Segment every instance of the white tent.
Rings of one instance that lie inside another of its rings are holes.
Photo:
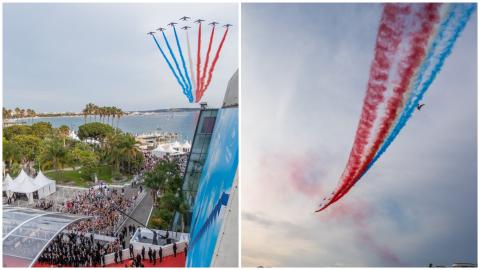
[[[38,174],[35,178],[33,183],[37,185],[38,189],[39,187],[38,192],[39,198],[44,198],[53,193],[56,191],[56,183],[55,181],[48,178],[47,178],[40,170]]]
[[[179,152],[174,149],[173,148],[171,144],[160,144],[153,151],[152,149],[152,154],[160,158],[164,158],[167,155],[174,155]]]
[[[5,191],[6,191],[7,197],[10,197],[14,194],[10,191],[9,190],[10,186],[13,184],[13,180],[9,174],[7,174],[2,184],[4,192]]]
[[[22,169],[20,173],[13,181],[13,182],[8,189],[8,191],[13,192],[26,194],[26,195],[28,199],[29,203],[33,203],[33,193],[38,190],[38,186],[34,184],[34,180],[29,176],[26,173],[23,169]]]
[[[70,138],[78,141],[80,140],[76,133],[72,130],[69,131],[69,136]]]

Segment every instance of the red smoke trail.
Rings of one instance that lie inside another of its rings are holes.
[[[199,21],[198,33],[197,52],[197,61],[196,72],[197,70],[196,90],[195,97],[196,95],[196,100],[198,99],[197,96],[199,91],[200,79],[200,74],[201,56],[201,21]]]
[[[384,100],[384,95],[387,89],[390,68],[402,38],[406,18],[411,10],[411,5],[385,4],[377,35],[374,59],[370,71],[370,77],[367,86],[367,91],[353,146],[345,169],[341,177],[341,186],[335,192],[326,205],[322,207],[319,211],[325,208],[332,203],[339,199],[339,195],[346,185],[359,169],[364,150],[368,142],[373,125],[377,116],[376,111],[381,102]]]
[[[209,70],[208,79],[206,84],[202,90],[202,91],[200,94],[199,99],[201,99],[201,98],[211,82],[214,69],[220,55],[220,53],[227,35],[229,28],[227,27],[222,38],[218,48],[215,55],[214,59],[212,62],[212,64]]]
[[[200,87],[199,91],[197,91],[196,102],[198,102],[199,101],[202,94],[203,94],[205,82],[207,67],[208,67],[209,57],[211,50],[214,34],[215,29],[215,25],[213,25],[209,42],[208,50],[207,51],[206,58],[202,75]]]
[[[385,114],[381,121],[377,135],[373,142],[372,146],[368,152],[365,158],[357,170],[353,175],[349,174],[350,178],[344,181],[340,190],[336,193],[334,197],[324,208],[338,200],[346,194],[360,178],[372,160],[388,134],[390,129],[402,108],[404,96],[408,89],[415,72],[417,70],[425,56],[429,38],[434,26],[439,21],[439,12],[440,4],[424,4],[420,11],[415,13],[415,15],[421,26],[418,30],[411,35],[409,42],[410,46],[406,58],[401,60],[398,71],[398,76],[400,80],[399,84],[394,88],[393,93],[388,102]]]

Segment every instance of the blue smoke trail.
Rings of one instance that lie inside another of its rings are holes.
[[[163,30],[162,33],[168,49],[173,59],[176,66],[178,72],[181,78],[183,83],[182,86],[183,92],[188,98],[187,91],[187,87],[185,79],[180,69],[179,65],[175,56],[172,50],[164,32]]]
[[[431,49],[427,55],[427,58],[422,65],[414,85],[415,90],[409,100],[406,107],[393,130],[387,138],[382,146],[368,166],[366,170],[361,174],[365,174],[387,149],[413,114],[413,112],[440,71],[446,59],[451,53],[454,45],[458,37],[465,27],[471,15],[475,9],[475,4],[451,4],[451,6],[447,17],[441,25],[440,25],[438,33],[433,42]],[[444,48],[440,50],[439,54],[434,57],[433,53],[439,44],[443,43],[445,42]],[[432,60],[437,60],[429,74],[423,76]],[[451,36],[444,40],[447,33],[447,31],[452,32]],[[420,86],[423,77],[425,79]]]
[[[152,33],[151,37],[152,36],[157,46],[161,53],[168,65],[178,82],[182,88],[182,89],[184,88],[182,83],[180,79],[176,73],[172,65],[165,54],[158,42],[155,36]]]
[[[178,50],[182,61],[182,63],[187,81],[188,82],[187,95],[188,98],[190,103],[194,102],[193,101],[192,91],[192,86],[191,81],[189,77],[183,54],[178,37],[175,26],[172,26],[173,28],[176,41]]]

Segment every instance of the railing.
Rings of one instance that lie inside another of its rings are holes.
[[[143,200],[147,194],[145,190],[143,190],[138,196],[133,205],[128,208],[125,212],[129,215],[131,215],[135,210],[138,206]],[[113,231],[116,233],[120,230],[123,224],[128,218],[128,217],[122,214],[121,217],[114,226]]]

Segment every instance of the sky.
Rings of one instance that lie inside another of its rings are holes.
[[[224,24],[229,23],[234,25],[230,30],[216,67],[211,84],[203,99],[212,107],[221,107],[228,80],[238,68],[238,23],[238,4],[171,4],[53,4],[10,3],[3,6],[3,57],[3,106],[9,108],[30,108],[40,112],[81,111],[87,103],[92,102],[100,106],[116,106],[126,111],[181,107],[200,107],[196,104],[189,104],[151,37],[147,33],[185,16],[195,19],[202,18],[208,23],[214,20]],[[204,25],[202,33],[202,52],[205,57],[211,27]],[[193,55],[196,48],[196,29],[190,31]],[[216,30],[211,56],[213,56],[221,37]],[[186,54],[185,37],[182,30],[177,30],[183,43],[184,54]],[[173,39],[173,35],[168,31],[167,36]],[[218,27],[223,35],[224,28]]]
[[[242,265],[247,266],[407,266],[450,265],[456,262],[477,263],[477,90],[477,16],[475,12],[441,71],[422,101],[426,104],[420,112],[416,112],[387,151],[364,177],[338,202],[322,212],[314,213],[322,198],[334,189],[348,159],[361,111],[382,6],[378,4],[242,4],[242,68],[241,147]]]

